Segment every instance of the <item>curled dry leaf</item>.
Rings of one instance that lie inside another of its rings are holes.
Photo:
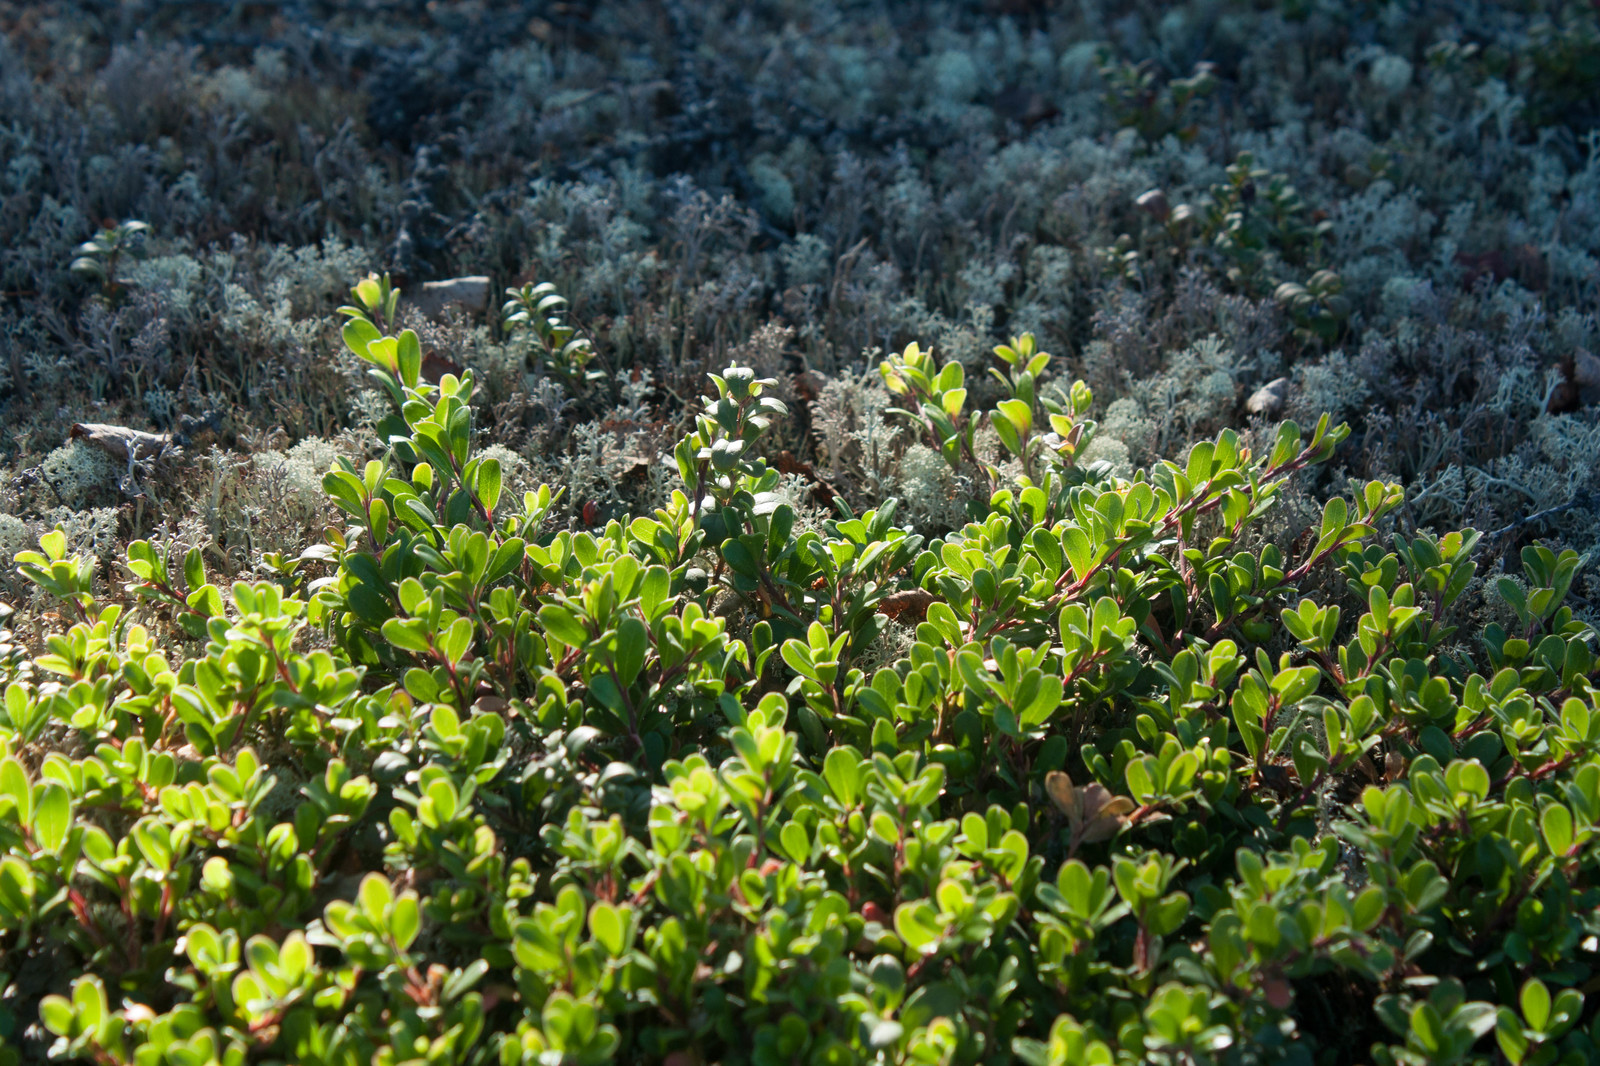
[[[1045,782],[1046,791],[1057,806],[1074,824],[1081,819],[1081,812],[1077,805],[1075,789],[1069,775],[1061,771],[1051,771],[1046,775]]]
[[[776,467],[781,473],[802,475],[811,483],[811,494],[816,503],[825,508],[831,507],[839,493],[820,476],[812,465],[795,457],[792,452],[785,450],[778,453],[775,462]],[[800,382],[810,380],[804,375],[795,377],[796,391],[800,392]],[[810,385],[811,395],[807,398],[808,402],[816,397],[817,391],[814,385]]]
[[[898,618],[903,614],[910,614],[915,620],[919,620],[925,616],[928,606],[935,601],[935,595],[923,589],[912,589],[889,594],[878,603],[878,612],[892,618]]]
[[[1400,778],[1405,772],[1407,764],[1405,757],[1398,751],[1390,750],[1385,757],[1384,772],[1384,780],[1386,784],[1391,783]]]
[[[1116,835],[1136,805],[1128,797],[1116,796],[1096,781],[1081,787],[1075,787],[1066,772],[1053,771],[1046,775],[1045,787],[1052,800],[1067,817],[1075,844],[1103,842]]]
[[[1130,798],[1123,796],[1115,796],[1098,783],[1091,783],[1079,791],[1084,814],[1082,829],[1075,834],[1081,843],[1096,843],[1108,840],[1116,835],[1135,806]]]

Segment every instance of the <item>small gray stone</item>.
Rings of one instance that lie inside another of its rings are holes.
[[[1589,389],[1600,388],[1600,358],[1585,349],[1579,348],[1574,355],[1572,380],[1578,387]]]
[[[155,434],[114,425],[89,423],[76,423],[71,428],[68,439],[81,439],[100,448],[121,461],[127,462],[131,454],[134,459],[145,459],[157,457],[173,445],[171,437],[164,434]]]
[[[486,276],[468,276],[458,278],[424,283],[417,292],[403,294],[403,299],[425,316],[432,319],[438,319],[448,307],[459,307],[470,314],[485,312],[489,305],[491,279]]]
[[[1137,197],[1136,206],[1160,222],[1165,222],[1171,214],[1168,198],[1162,189],[1152,189]]]
[[[1276,417],[1282,410],[1288,394],[1289,382],[1288,377],[1280,377],[1257,389],[1246,401],[1246,409],[1249,414],[1270,418]]]

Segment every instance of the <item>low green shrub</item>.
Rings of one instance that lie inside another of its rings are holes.
[[[136,260],[144,259],[148,255],[147,242],[150,228],[147,223],[131,220],[120,224],[104,228],[91,239],[78,246],[69,268],[72,273],[97,283],[100,287],[100,295],[109,302],[123,298],[127,289],[117,276],[118,265],[124,257]]]
[[[551,488],[507,500],[498,463],[474,453],[473,373],[424,380],[416,334],[386,335],[394,301],[375,282],[358,291],[343,336],[392,400],[385,457],[329,471],[323,483],[346,523],[299,557],[269,559],[270,580],[215,586],[199,553],[135,542],[116,603],[55,533],[18,565],[70,613],[39,655],[0,657],[0,967],[0,1062],[39,1052],[93,1063],[851,1063],[1596,1062],[1600,1028],[1592,1008],[1600,917],[1600,714],[1594,635],[1563,603],[1582,559],[1534,546],[1496,586],[1503,622],[1458,637],[1465,597],[1478,587],[1475,532],[1380,536],[1402,493],[1377,481],[1326,501],[1320,523],[1284,545],[1263,533],[1288,478],[1333,456],[1346,427],[1284,423],[1259,453],[1231,430],[1125,481],[1077,460],[1094,433],[1087,388],[1039,388],[1049,360],[1027,336],[998,351],[1004,396],[992,412],[970,406],[962,371],[913,347],[882,367],[918,434],[988,487],[971,523],[934,543],[895,525],[895,503],[803,528],[760,444],[785,407],[749,368],[728,368],[673,456],[682,486],[660,510],[592,530],[550,530]],[[974,444],[985,425],[998,430],[1004,462]]]

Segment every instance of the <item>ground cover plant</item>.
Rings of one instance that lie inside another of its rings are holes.
[[[211,584],[203,558],[136,541],[127,551],[129,609],[96,601],[92,560],[69,556],[60,530],[18,557],[22,571],[79,619],[34,659],[10,657],[0,772],[0,920],[18,957],[49,946],[74,958],[71,990],[36,1000],[54,1055],[103,1062],[603,1062],[1307,1061],[1354,1055],[1352,1017],[1390,1030],[1369,1052],[1377,1062],[1469,1062],[1488,1033],[1509,1062],[1592,1061],[1600,1029],[1584,1006],[1600,920],[1600,716],[1591,628],[1564,605],[1579,556],[1526,548],[1525,585],[1499,580],[1516,625],[1485,630],[1477,662],[1453,641],[1453,609],[1474,576],[1475,531],[1369,543],[1402,493],[1378,481],[1329,499],[1313,540],[1244,550],[1289,476],[1330,459],[1349,427],[1283,423],[1262,455],[1231,431],[1126,480],[1075,460],[1095,432],[1083,383],[1044,399],[1036,383],[1050,361],[1028,334],[996,352],[1010,372],[992,422],[1027,471],[991,494],[986,514],[935,544],[894,523],[895,501],[802,530],[755,445],[787,411],[749,367],[728,367],[674,455],[682,484],[665,508],[590,532],[545,533],[550,487],[508,498],[499,461],[473,448],[473,373],[426,382],[417,334],[385,335],[397,295],[375,277],[356,287],[343,338],[394,402],[387,455],[322,479],[346,522],[266,581]],[[974,461],[961,369],[910,347],[881,371],[952,466]],[[890,654],[874,650],[895,613],[924,616]],[[1339,573],[1332,595],[1301,596],[1319,567]],[[729,631],[730,598],[760,617],[740,637]],[[1341,629],[1341,599],[1365,610]]]
[[[0,4],[0,865],[0,1060],[112,1063],[1591,1062],[1600,1057],[1600,776],[1594,504],[1600,497],[1600,141],[1593,106],[1600,32],[1592,4],[1383,3],[522,4]]]

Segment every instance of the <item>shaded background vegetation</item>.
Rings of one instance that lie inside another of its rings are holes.
[[[332,455],[368,451],[377,399],[338,344],[329,313],[364,271],[390,270],[404,288],[462,275],[555,282],[596,347],[600,381],[563,381],[503,335],[493,308],[411,316],[440,357],[477,368],[491,399],[480,425],[520,481],[560,480],[574,525],[660,499],[659,450],[680,433],[707,371],[736,359],[777,377],[801,416],[779,438],[798,502],[839,492],[859,504],[892,492],[933,532],[961,520],[944,468],[881,418],[888,396],[863,370],[912,339],[977,368],[993,343],[1026,329],[1096,389],[1103,430],[1096,457],[1131,467],[1225,424],[1329,409],[1359,428],[1338,459],[1344,475],[1395,478],[1408,488],[1407,526],[1500,529],[1550,508],[1579,505],[1515,531],[1590,545],[1600,432],[1594,418],[1600,142],[1593,128],[1600,46],[1592,5],[1332,2],[1140,4],[959,3],[143,3],[0,4],[0,346],[1,551],[15,553],[54,523],[107,558],[121,541],[158,532],[198,545],[229,572],[311,540],[327,513],[315,480]],[[106,222],[147,221],[146,258],[125,258],[111,287],[68,272],[75,248]],[[172,433],[182,451],[127,465],[67,436],[79,421]]]

